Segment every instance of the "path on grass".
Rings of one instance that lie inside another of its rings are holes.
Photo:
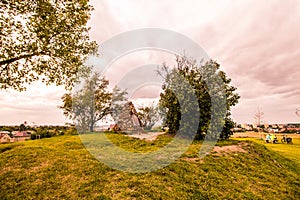
[[[127,136],[140,139],[145,139],[147,141],[152,141],[156,139],[159,135],[165,134],[165,132],[148,132],[146,133],[138,133],[127,135],[125,136]]]

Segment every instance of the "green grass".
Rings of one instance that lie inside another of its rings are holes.
[[[237,140],[246,140],[256,142],[256,143],[265,145],[268,149],[272,150],[290,159],[299,165],[300,168],[300,138],[293,138],[293,145],[279,142],[278,144],[265,143],[265,141],[261,139],[257,138],[240,138]],[[281,139],[280,137],[279,139]]]
[[[98,161],[86,150],[78,136],[61,136],[53,138],[0,145],[0,199],[300,199],[300,180],[299,167],[288,154],[289,150],[285,150],[282,154],[265,145],[250,141],[243,148],[248,152],[244,153],[226,154],[220,156],[211,154],[200,160],[198,154],[202,142],[194,142],[186,153],[179,159],[167,167],[153,172],[137,174],[124,172],[112,169]],[[148,152],[157,150],[170,142],[172,138],[165,135],[159,136],[156,141],[150,142],[126,137],[122,135],[111,134],[107,135],[113,143],[126,150],[136,152]],[[219,142],[219,146],[238,144],[237,140]],[[299,148],[295,145],[288,147],[299,153]]]

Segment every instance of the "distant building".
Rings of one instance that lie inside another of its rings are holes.
[[[3,134],[10,134],[10,132],[8,131],[0,131],[0,135]]]
[[[264,123],[264,128],[267,129],[269,128],[269,124],[268,123]]]
[[[288,126],[287,130],[290,131],[298,131],[296,132],[300,131],[300,128],[289,128]]]
[[[285,126],[288,128],[300,128],[300,123],[289,123]]]
[[[13,142],[14,140],[14,139],[10,137],[7,133],[1,132],[0,135],[0,143],[2,143]]]
[[[25,131],[14,131],[12,132],[14,139],[15,137],[15,141],[23,141],[27,140],[31,138],[31,135]]]
[[[252,131],[253,130],[252,125],[248,124],[243,124],[242,123],[241,128],[247,131]]]
[[[286,126],[283,124],[279,124],[278,127],[280,129],[282,129]]]

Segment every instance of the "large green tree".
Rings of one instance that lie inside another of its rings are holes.
[[[231,134],[230,127],[231,129],[233,124],[230,115],[230,108],[238,103],[239,95],[235,92],[236,88],[230,85],[231,80],[226,76],[225,72],[219,70],[220,66],[216,61],[210,61],[201,67],[195,61],[185,56],[176,56],[176,67],[172,69],[165,65],[160,69],[159,74],[165,77],[165,82],[162,87],[163,91],[160,95],[159,107],[164,116],[164,125],[168,127],[170,133],[175,133],[179,130],[181,125],[183,126],[183,130],[187,130],[187,135],[189,130],[192,130],[191,126],[198,127],[196,135],[196,139],[203,139],[208,130],[210,125],[213,127],[216,124],[224,123],[225,125],[221,134],[221,138],[226,138]],[[215,106],[213,111],[211,98],[215,98],[221,101],[225,101],[225,113],[222,107]],[[217,80],[217,76],[221,78],[222,81],[221,88],[219,83],[212,81],[209,86],[206,81],[208,76],[212,80]],[[185,119],[186,123],[182,125],[181,123],[183,113],[189,119]],[[185,84],[183,80],[186,80],[191,89]],[[199,115],[196,113],[194,108],[198,108]],[[212,121],[212,112],[214,112],[214,121]],[[216,137],[215,132],[209,137]],[[221,91],[225,91],[225,95],[223,96]],[[193,100],[193,96],[195,96],[195,100]],[[212,131],[217,132],[217,130],[213,130]]]
[[[0,61],[0,89],[12,88],[20,91],[26,89],[25,83],[30,83],[39,79],[48,84],[53,83],[57,85],[64,85],[68,88],[72,87],[73,82],[76,78],[77,73],[83,65],[89,54],[96,54],[97,46],[96,42],[91,41],[88,32],[87,22],[90,18],[90,14],[93,8],[88,4],[89,0],[33,0],[29,1],[23,0],[0,0],[0,44],[1,48]]]
[[[84,132],[88,131],[93,132],[95,124],[99,121],[103,119],[111,113],[111,108],[112,93],[108,91],[108,87],[109,81],[104,78],[100,76],[97,73],[86,79],[82,88],[78,91],[73,94],[66,94],[62,97],[63,105],[59,107],[63,110],[65,115],[74,121],[78,128],[80,132]]]

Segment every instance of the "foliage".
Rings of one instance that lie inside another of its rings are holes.
[[[89,54],[96,54],[97,46],[96,42],[90,40],[88,32],[89,28],[86,26],[93,8],[88,4],[89,0],[74,0],[70,1],[60,0],[37,0],[33,1],[15,0],[2,0],[0,3],[0,30],[1,40],[0,44],[1,48],[0,63],[0,89],[5,89],[10,88],[18,90],[26,90],[25,83],[30,83],[39,79],[48,84],[53,83],[57,85],[64,85],[68,88],[72,87],[74,81]]]
[[[281,133],[298,133],[300,131],[294,130],[283,129],[285,130],[281,131]]]
[[[232,130],[234,127],[234,123],[232,119],[228,117],[225,120],[225,122],[223,130],[220,135],[220,138],[223,139],[228,139],[232,134],[233,136],[233,132]],[[244,131],[245,133],[245,130]]]
[[[158,107],[156,107],[153,103],[152,105],[146,106],[142,107],[144,106],[138,108],[138,116],[141,121],[142,125],[142,127],[146,130],[151,130],[151,129],[159,119],[159,116]]]
[[[63,105],[59,107],[63,110],[65,115],[71,119],[74,120],[77,126],[80,130],[80,132],[93,131],[95,124],[100,120],[104,119],[110,112],[110,108],[112,96],[112,93],[109,92],[107,88],[109,83],[110,82],[103,77],[101,77],[96,73],[91,76],[85,80],[83,88],[73,94],[66,94],[62,97]]]
[[[21,124],[19,130],[21,131],[25,131],[26,130],[26,126],[23,124]]]
[[[160,109],[165,116],[164,119],[164,125],[168,127],[170,133],[176,133],[179,129],[182,115],[189,113],[195,113],[194,108],[199,108],[200,117],[194,116],[189,116],[187,123],[183,124],[183,129],[191,130],[192,125],[198,127],[196,139],[201,139],[204,137],[203,133],[207,133],[209,126],[215,123],[218,123],[223,120],[225,125],[222,135],[223,138],[227,138],[231,133],[230,129],[233,125],[230,118],[230,107],[235,105],[238,103],[239,95],[235,92],[236,88],[230,85],[231,80],[226,76],[225,72],[219,70],[220,66],[216,61],[208,61],[205,65],[200,67],[197,65],[195,60],[190,59],[185,56],[176,56],[177,67],[171,70],[165,65],[160,69],[159,74],[165,78],[165,82],[162,88],[164,90],[160,95]],[[226,113],[222,113],[222,108],[217,107],[216,110],[212,111],[212,99],[210,98],[220,99],[226,102]],[[223,88],[220,88],[217,82],[210,83],[210,89],[206,83],[207,77],[212,77],[212,80],[215,77],[220,77],[223,82]],[[191,87],[190,89],[182,83],[186,80]],[[216,117],[215,121],[211,121],[212,112],[213,112]],[[225,98],[220,93],[221,89],[225,91]],[[196,100],[192,101],[191,99],[194,94],[196,96]],[[209,137],[216,137],[214,133]],[[198,102],[198,106],[194,104]],[[213,132],[217,132],[216,130],[212,130]]]
[[[126,106],[128,103],[128,98],[127,96],[128,94],[126,90],[122,90],[116,86],[116,87],[113,88],[111,105],[110,106],[110,111],[111,116],[115,122],[116,123],[124,123],[124,121],[128,120],[128,116],[127,116],[129,113]],[[126,116],[125,118],[124,120],[124,115]],[[119,131],[117,130],[112,130],[115,131]],[[126,111],[126,115],[125,113]],[[117,128],[116,126],[115,128]]]
[[[52,132],[47,129],[41,128],[37,128],[36,132],[31,134],[31,138],[32,140],[36,139],[49,138],[54,136],[57,134],[54,132]]]
[[[64,132],[64,135],[78,135],[77,129],[73,127],[71,128],[70,128]]]

